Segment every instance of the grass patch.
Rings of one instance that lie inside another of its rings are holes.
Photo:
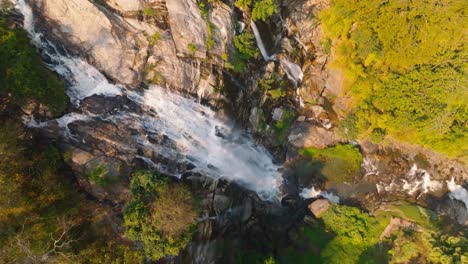
[[[300,153],[305,156],[310,158],[312,163],[311,168],[319,168],[320,172],[328,181],[333,183],[352,182],[354,176],[359,173],[361,164],[363,159],[361,154],[358,149],[351,145],[347,144],[348,145],[339,145],[325,149],[309,148],[302,149]]]

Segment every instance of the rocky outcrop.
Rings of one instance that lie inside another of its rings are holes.
[[[48,33],[52,35],[63,42],[68,43],[67,47],[71,48],[80,53],[85,54],[90,61],[114,80],[121,83],[133,86],[138,86],[142,79],[142,73],[146,62],[148,42],[143,34],[135,30],[125,21],[122,18],[94,5],[90,1],[84,0],[46,0],[42,1],[33,1],[36,7],[49,28]]]
[[[232,22],[233,10],[223,2],[213,4],[206,18],[202,16],[195,0],[153,1],[146,3],[142,1],[110,0],[101,5],[86,0],[58,1],[31,1],[40,15],[38,19],[45,22],[46,33],[53,39],[66,44],[67,49],[85,57],[109,77],[116,82],[136,88],[144,81],[168,86],[172,88],[207,97],[211,96],[214,88],[222,79],[221,71],[224,65],[223,56],[231,52],[234,34]],[[136,19],[145,7],[161,15],[156,17],[151,16],[143,21]],[[207,49],[208,38],[213,43]],[[218,71],[216,75],[205,74]],[[208,34],[208,24],[210,24],[210,30]]]
[[[288,139],[289,148],[296,149],[312,147],[321,149],[335,145],[341,142],[341,140],[336,134],[336,132],[328,130],[322,126],[314,124],[307,122],[296,122],[293,126],[289,134]]]
[[[330,206],[330,202],[326,199],[318,199],[310,204],[308,207],[310,211],[314,216],[318,218],[321,216],[328,210]]]
[[[463,182],[468,181],[468,169],[465,164],[459,161],[445,157],[421,146],[413,145],[396,141],[388,138],[384,144],[376,144],[367,140],[359,142],[363,153],[366,158],[367,162],[373,169],[368,169],[367,176],[368,179],[377,178],[382,181],[384,175],[389,185],[390,181],[408,173],[413,165],[416,165],[418,169],[427,171],[432,180],[444,181],[449,180],[453,177],[458,182]],[[374,170],[376,174],[371,171]]]
[[[234,27],[232,18],[234,11],[227,5],[220,1],[215,5],[214,4],[213,9],[209,17],[209,21],[212,25],[213,31],[212,36],[214,43],[212,49],[208,51],[217,61],[222,67],[224,63],[223,58],[223,54],[232,54],[233,52]]]
[[[106,3],[113,8],[117,10],[118,10],[124,14],[136,14],[144,8],[144,1],[142,0],[107,0]]]
[[[168,12],[169,24],[176,47],[177,51],[180,56],[193,56],[202,59],[206,57],[207,47],[206,48],[207,32],[207,26],[200,13],[200,10],[197,4],[196,0],[170,0],[165,2]]]

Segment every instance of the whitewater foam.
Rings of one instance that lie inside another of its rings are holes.
[[[449,197],[452,199],[455,199],[460,201],[464,203],[467,210],[468,210],[468,192],[463,186],[455,184],[455,178],[454,180],[453,176],[451,180],[446,182],[447,184],[447,186],[450,191]]]
[[[340,200],[340,198],[332,193],[330,192],[324,191],[319,189],[315,189],[315,187],[310,187],[312,188],[304,188],[299,195],[305,199],[311,198],[315,198],[319,196],[321,196],[326,199],[333,203],[338,204]]]

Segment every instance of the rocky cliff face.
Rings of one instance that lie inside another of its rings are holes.
[[[196,95],[199,90],[206,91],[207,97],[217,83],[213,74],[220,74],[224,62],[220,57],[231,48],[233,36],[232,16],[233,10],[225,4],[219,4],[209,13],[209,17],[203,18],[196,0],[154,1],[120,1],[92,2],[87,0],[57,1],[30,1],[41,16],[37,17],[44,23],[48,36],[66,45],[68,50],[86,57],[89,62],[96,66],[113,81],[138,88],[143,82],[151,82],[169,86],[174,89],[183,90]],[[208,37],[212,39],[213,43],[208,49],[207,44]],[[207,24],[211,23],[209,34]]]

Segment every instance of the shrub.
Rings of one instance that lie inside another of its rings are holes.
[[[143,14],[148,17],[156,17],[158,15],[158,11],[157,10],[150,7],[145,7],[143,10]]]
[[[214,25],[210,22],[209,18],[209,14],[208,7],[205,3],[201,2],[199,4],[199,10],[200,8],[202,18],[206,21],[207,25],[207,35],[206,44],[207,50],[211,50],[214,47],[215,43],[213,36]]]
[[[154,46],[160,39],[161,41],[161,34],[159,32],[155,32],[154,34],[148,37],[149,44],[150,46]]]
[[[193,54],[191,55],[195,54],[195,53],[197,50],[198,49],[196,44],[192,43],[189,43],[187,47],[190,54]]]
[[[253,57],[257,53],[257,49],[254,41],[255,37],[254,35],[250,33],[245,32],[240,35],[234,37],[234,44],[238,52],[247,60]]]
[[[234,44],[236,48],[236,52],[234,56],[233,66],[234,72],[238,73],[242,73],[244,71],[247,61],[257,54],[257,50],[254,41],[254,35],[249,33],[245,32],[240,35],[234,37]]]
[[[371,133],[370,138],[373,142],[378,143],[382,142],[384,139],[386,135],[386,130],[384,129],[378,128],[374,128]]]

